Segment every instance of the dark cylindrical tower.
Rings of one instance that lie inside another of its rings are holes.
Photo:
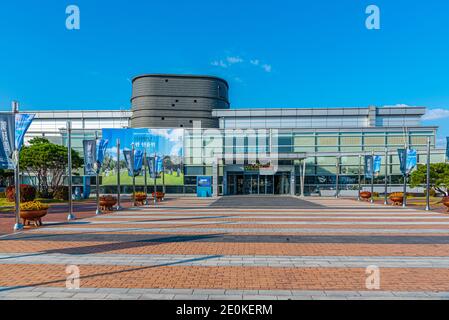
[[[226,81],[216,77],[209,76],[181,75],[149,74],[135,77],[132,82],[133,86],[132,99],[131,97],[132,109],[131,127],[136,128],[143,127],[160,128],[192,127],[194,121],[201,121],[203,128],[218,128],[218,120],[212,117],[212,109],[229,109],[228,91],[229,87]]]

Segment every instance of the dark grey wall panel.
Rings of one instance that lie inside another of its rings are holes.
[[[139,76],[133,79],[132,110],[131,126],[135,128],[142,127],[192,127],[194,121],[202,121],[202,127],[218,127],[218,120],[212,114],[212,109],[230,109],[228,94],[229,87],[225,80],[215,77],[203,76],[152,74]]]

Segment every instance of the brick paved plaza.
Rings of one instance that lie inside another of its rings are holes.
[[[438,213],[371,204],[347,199],[276,197],[242,197],[212,199],[182,198],[168,199],[161,204],[138,208],[129,208],[123,211],[76,221],[71,223],[47,221],[44,227],[0,237],[0,299],[293,299],[449,299],[449,216]],[[67,265],[77,265],[80,271],[80,290],[66,289]],[[380,290],[369,290],[366,286],[367,266],[377,266],[380,271]]]

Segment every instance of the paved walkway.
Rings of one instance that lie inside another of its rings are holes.
[[[189,198],[170,199],[159,205],[132,209],[70,223],[50,222],[45,227],[0,237],[0,299],[258,299],[449,299],[449,215],[362,203],[351,200],[317,198],[302,200],[283,196],[276,208],[266,207],[271,198],[255,197],[238,197],[217,200]],[[72,290],[66,288],[68,265],[76,265],[80,272],[80,289]],[[379,269],[380,288],[376,290],[367,289],[367,267]]]

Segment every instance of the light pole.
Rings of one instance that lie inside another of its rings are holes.
[[[119,138],[116,140],[117,144],[117,203],[116,210],[118,211],[122,210],[121,204],[120,201],[121,192],[120,175],[120,140]]]
[[[425,210],[428,211],[430,211],[431,210],[430,205],[430,159],[431,155],[430,151],[431,141],[430,137],[428,137],[427,142],[427,154],[426,181],[426,206]]]
[[[71,132],[72,130],[71,125],[71,121],[67,121],[67,138],[68,160],[68,192],[69,209],[68,218],[67,216],[68,221],[75,220],[76,218],[74,214],[73,213],[72,190],[72,165],[71,144]]]
[[[154,197],[153,195],[154,201],[155,206],[157,203],[157,158],[156,158],[157,156],[155,152],[154,156],[153,165],[154,183]]]
[[[132,145],[131,162],[130,160],[131,164],[132,179],[133,187],[133,206],[136,206],[136,194],[135,181],[134,164],[135,150],[135,146],[133,142]]]
[[[145,205],[149,204],[148,203],[147,196],[148,198],[147,189],[147,171],[148,165],[147,161],[146,150],[144,150],[144,157],[143,161],[144,165],[144,192],[146,196],[145,201]]]
[[[361,164],[362,160],[362,156],[363,155],[359,154],[359,159],[358,176],[358,195],[357,200],[360,201],[361,199],[360,192],[361,194],[361,169],[362,165]]]
[[[374,203],[374,151],[372,151],[371,158],[371,196],[370,203]]]
[[[385,172],[384,189],[384,205],[387,205],[388,203],[388,165],[389,161],[388,160],[388,149],[386,146],[385,151]]]
[[[96,215],[100,215],[101,213],[99,199],[99,193],[100,195],[99,188],[99,173],[101,169],[101,167],[98,161],[95,162],[96,180]],[[96,130],[95,133],[95,144],[97,148],[98,142],[98,134]],[[96,156],[97,156],[98,159],[98,153]],[[96,149],[99,151],[101,151],[97,149],[99,148]]]
[[[339,178],[340,164],[340,160],[339,156],[337,156],[336,161],[336,189],[335,198],[338,198],[339,196]]]
[[[20,220],[20,178],[19,169],[20,171],[19,162],[19,151],[15,143],[15,136],[16,132],[14,127],[14,138],[12,142],[14,150],[13,153],[13,159],[15,170],[14,169],[15,191],[15,220],[14,231],[19,231],[23,230],[23,225]],[[15,127],[15,117],[19,112],[19,103],[16,101],[12,101],[12,111],[14,118],[14,125]]]

